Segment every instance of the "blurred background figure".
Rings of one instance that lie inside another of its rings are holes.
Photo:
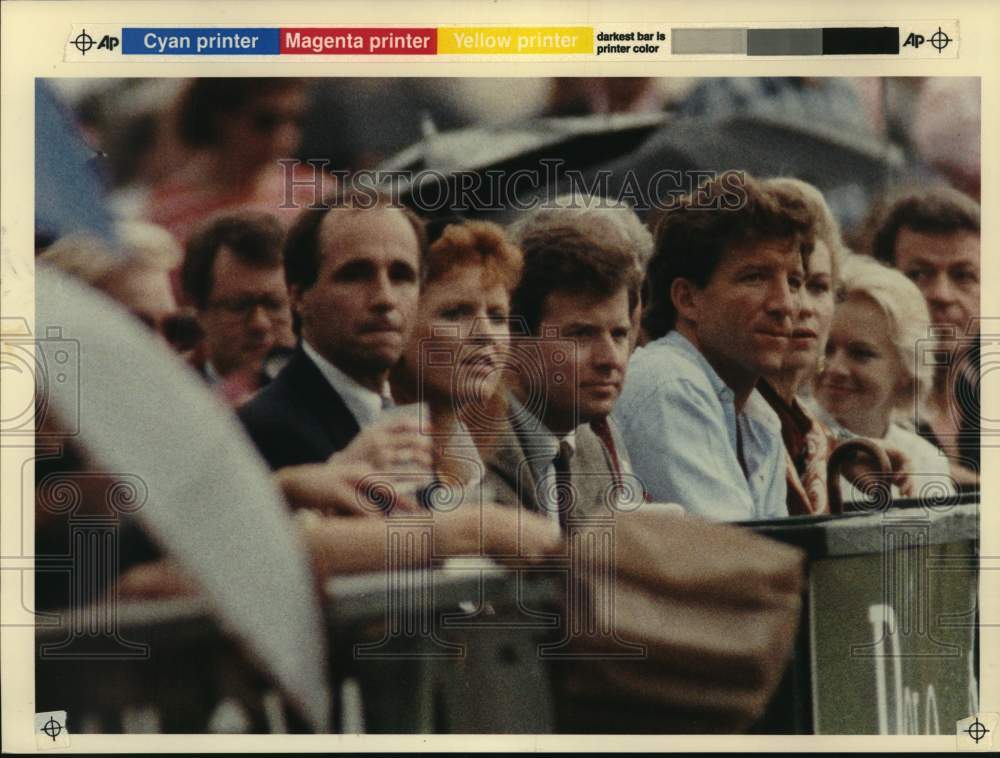
[[[184,295],[195,309],[204,337],[191,360],[192,365],[210,384],[218,386],[234,405],[238,405],[271,379],[276,372],[265,370],[265,360],[270,355],[291,351],[295,346],[290,305],[286,289],[282,255],[284,229],[272,214],[245,212],[215,218],[203,225],[188,241],[180,276]]]
[[[981,252],[980,247],[980,208],[978,203],[955,189],[943,186],[905,192],[896,197],[876,219],[871,249],[875,257],[900,271],[917,285],[927,304],[931,321],[941,335],[936,346],[948,359],[939,361],[931,390],[917,429],[934,444],[946,450],[954,463],[968,470],[956,472],[966,484],[975,482],[979,469],[980,401],[979,397]]]
[[[176,110],[177,133],[191,154],[181,166],[153,186],[145,212],[150,219],[164,226],[183,243],[198,223],[209,216],[227,210],[260,210],[273,213],[289,224],[298,210],[286,195],[286,172],[277,161],[295,157],[310,100],[306,81],[292,78],[206,78],[192,80],[182,94]],[[323,191],[304,185],[296,198],[304,200],[303,205],[318,201]],[[299,166],[290,176],[308,186],[314,175],[311,168]]]
[[[912,130],[915,108],[926,79],[922,77],[852,77],[850,80],[857,92],[861,104],[869,118],[872,130],[890,140],[901,147],[909,158],[913,159],[915,154],[913,143]]]
[[[919,184],[945,182],[978,201],[980,196],[981,154],[980,126],[981,120],[981,83],[978,77],[862,77],[850,79],[856,88],[874,129],[888,144],[899,147],[905,155],[906,165],[894,180],[899,184]]]
[[[180,264],[182,253],[172,236],[162,228],[144,221],[118,222],[114,227],[121,253],[104,240],[87,234],[72,234],[59,239],[37,258],[39,263],[56,267],[101,291],[120,303],[160,337],[181,353],[194,349],[200,337],[200,330],[192,314],[181,310],[175,300],[170,282],[170,272]]]
[[[89,144],[106,156],[104,177],[109,187],[108,203],[118,216],[131,217],[140,215],[147,201],[148,188],[162,181],[186,162],[192,150],[181,140],[176,126],[178,105],[189,80],[169,78],[124,78],[108,80],[91,80],[95,85],[78,93],[71,90],[75,82],[64,80],[59,81],[60,88],[77,97],[75,110],[78,124]]]
[[[650,77],[624,77],[616,78],[594,77],[559,77],[553,79],[548,101],[544,115],[551,116],[583,116],[593,114],[658,112],[664,110],[668,101],[667,94],[657,84],[658,80]]]
[[[951,492],[954,488],[947,457],[914,431],[914,409],[922,408],[931,387],[933,367],[917,359],[920,340],[926,336],[929,322],[927,308],[916,286],[900,273],[864,256],[850,256],[844,263],[841,277],[842,301],[837,305],[825,354],[825,367],[815,380],[815,397],[831,421],[856,434],[875,439],[902,452],[910,461],[918,489],[933,480]],[[844,501],[865,499],[852,485],[845,485]]]
[[[981,80],[975,77],[933,77],[926,80],[916,104],[912,129],[913,142],[919,157],[932,168],[941,174],[956,188],[978,201],[980,197],[981,153],[980,129],[981,119]]]

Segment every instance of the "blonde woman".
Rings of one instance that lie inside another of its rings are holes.
[[[799,309],[793,320],[789,346],[780,370],[765,377],[756,388],[779,416],[786,453],[787,502],[789,515],[805,515],[826,513],[839,507],[837,501],[832,503],[828,475],[829,462],[839,444],[838,434],[816,416],[802,397],[808,395],[812,381],[823,363],[836,305],[835,295],[839,285],[841,261],[850,254],[844,245],[838,225],[820,191],[810,184],[791,178],[778,178],[765,182],[778,193],[805,205],[812,220],[813,248],[805,262],[805,277],[799,293]],[[874,459],[859,455],[856,445],[854,454],[843,456],[842,473],[853,481],[886,464],[892,468],[894,483],[909,495],[908,461],[902,453],[889,445],[879,445],[880,449]]]
[[[813,186],[796,179],[780,178],[765,182],[782,196],[805,204],[812,221],[813,248],[805,262],[805,278],[799,293],[800,308],[793,319],[791,339],[781,369],[759,381],[757,388],[781,419],[782,435],[786,452],[787,500],[789,515],[803,515],[829,512],[830,508],[827,480],[827,462],[837,443],[836,435],[804,406],[798,395],[807,389],[822,360],[833,319],[840,260],[845,252],[839,229],[821,193]]]
[[[927,333],[929,317],[925,302],[917,286],[899,271],[887,267],[870,258],[852,255],[846,260],[841,273],[840,296],[825,353],[825,367],[814,383],[816,400],[831,419],[851,432],[874,439],[899,450],[909,459],[917,494],[954,492],[948,460],[941,451],[914,432],[914,423],[931,387],[933,367],[918,359],[917,348]],[[844,500],[859,499],[859,491],[845,483]]]

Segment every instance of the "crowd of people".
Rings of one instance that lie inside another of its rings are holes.
[[[303,210],[286,234],[274,216],[258,211],[223,213],[196,229],[182,255],[171,235],[148,223],[123,224],[124,263],[92,238],[65,236],[42,253],[38,262],[78,276],[126,306],[231,405],[294,510],[321,573],[381,568],[385,509],[431,509],[445,501],[453,521],[467,502],[482,509],[542,550],[551,548],[572,519],[670,503],[709,521],[746,521],[828,513],[890,485],[894,495],[919,496],[932,481],[935,497],[978,482],[975,394],[979,211],[975,202],[948,187],[904,195],[889,206],[872,256],[848,251],[819,191],[800,180],[740,177],[741,207],[703,204],[723,193],[723,180],[709,182],[649,230],[627,206],[552,207],[528,212],[508,227],[472,219],[432,224],[386,198],[364,209],[342,194],[323,207]],[[179,585],[168,557],[125,585],[152,594]],[[176,271],[195,323],[184,327],[171,282]],[[828,467],[839,446],[857,443],[838,469]],[[514,525],[514,508],[538,515]],[[928,331],[932,323],[950,327],[941,338]]]
[[[407,148],[431,131],[521,122],[536,117],[583,117],[595,114],[666,114],[669,118],[718,120],[743,115],[832,128],[844,136],[884,137],[902,149],[910,166],[906,172],[918,179],[937,174],[978,200],[980,177],[980,83],[975,77],[738,77],[734,78],[572,77],[499,79],[339,77],[315,81],[284,77],[279,79],[153,79],[61,80],[59,88],[73,98],[90,144],[108,154],[108,173],[126,206],[148,207],[151,193],[167,202],[157,212],[165,222],[189,225],[188,213],[198,215],[198,193],[206,212],[234,201],[248,203],[268,197],[267,158],[293,156],[329,161],[332,167],[356,170],[376,167],[384,159]],[[203,169],[211,180],[194,188],[189,179]],[[196,154],[199,160],[179,176],[174,171]]]
[[[297,147],[311,92],[304,80],[193,80],[181,88],[145,159],[132,166],[143,192],[117,195],[113,240],[82,232],[36,237],[38,271],[59,271],[101,294],[108,309],[147,327],[150,348],[173,363],[225,419],[232,446],[257,451],[249,481],[274,485],[261,499],[288,528],[318,587],[332,576],[427,560],[426,549],[389,557],[387,523],[417,517],[434,522],[431,558],[470,555],[532,563],[564,553],[574,527],[646,508],[697,524],[758,522],[914,504],[938,504],[979,485],[980,209],[968,178],[895,187],[872,206],[866,232],[845,234],[821,189],[797,178],[726,172],[709,178],[665,209],[645,215],[619,199],[563,194],[496,220],[421,211],[392,195],[295,172],[281,164]],[[205,583],[147,524],[125,517],[112,591],[121,599],[205,593]],[[36,464],[36,491],[52,472],[103,470],[81,437]],[[767,95],[794,109],[821,108],[829,82],[758,81]],[[688,109],[740,108],[744,83],[709,80],[692,91]],[[67,553],[64,523],[36,504],[39,553]],[[71,601],[64,577],[38,575],[38,608],[65,608]],[[582,81],[551,102],[553,112],[569,112],[610,84]],[[142,440],[151,461],[186,444],[151,430]],[[59,431],[59,414],[41,414],[40,439]],[[239,519],[239,502],[217,502],[230,519]],[[649,100],[649,82],[637,79],[632,95]],[[144,360],[123,348],[121,363]],[[98,495],[83,510],[102,508]]]
[[[324,203],[290,204],[276,161],[294,151],[307,102],[304,81],[195,80],[177,103],[175,138],[186,145],[183,162],[154,183],[138,219],[118,223],[118,245],[73,233],[39,249],[39,265],[58,267],[118,301],[184,359],[235,413],[273,475],[324,572],[380,567],[374,520],[393,508],[419,510],[447,501],[456,534],[466,528],[456,504],[475,503],[503,525],[518,508],[538,517],[518,521],[518,538],[552,547],[571,519],[618,509],[667,505],[712,521],[736,522],[839,512],[845,502],[877,497],[939,497],[978,485],[979,205],[954,187],[933,184],[887,196],[873,216],[867,249],[849,250],[821,191],[797,178],[754,178],[741,172],[714,178],[667,210],[643,220],[627,204],[594,197],[564,197],[520,214],[505,226],[461,216],[425,218],[391,197],[331,186]],[[130,584],[156,593],[159,575],[144,568],[145,581]]]

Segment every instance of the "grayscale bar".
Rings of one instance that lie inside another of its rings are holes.
[[[702,29],[680,28],[671,30],[671,52],[676,55],[695,54],[738,54],[745,55],[747,51],[747,28],[710,28]]]
[[[796,29],[789,29],[748,29],[747,52],[749,56],[810,55],[823,55],[823,32],[822,28]]]

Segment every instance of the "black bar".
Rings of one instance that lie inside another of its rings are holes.
[[[865,55],[900,54],[899,27],[863,27],[861,28],[823,28],[822,43],[822,55]]]

